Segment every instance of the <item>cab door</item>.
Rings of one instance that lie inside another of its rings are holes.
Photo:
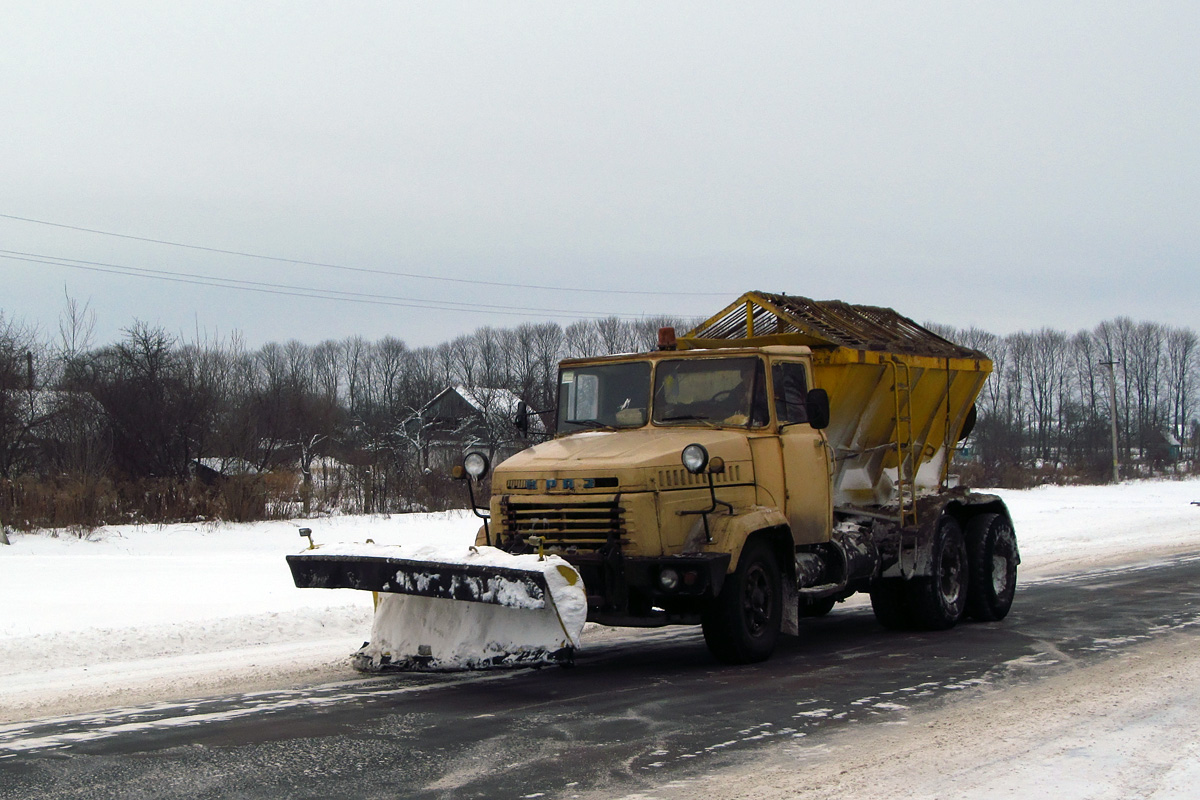
[[[809,384],[809,366],[805,361],[779,359],[771,363],[773,408],[779,431],[785,487],[785,510],[796,545],[829,541],[832,523],[832,504],[831,487],[832,461],[823,431],[813,429],[808,423],[806,401]]]

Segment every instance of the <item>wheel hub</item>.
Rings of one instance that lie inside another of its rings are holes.
[[[743,599],[743,610],[749,631],[756,636],[763,632],[767,626],[771,615],[773,600],[770,589],[768,576],[762,568],[756,567],[746,575],[745,591]]]

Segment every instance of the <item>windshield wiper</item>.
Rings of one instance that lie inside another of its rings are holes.
[[[697,421],[702,422],[711,427],[717,427],[711,420],[711,418],[707,416],[691,414],[675,415],[661,418],[657,421],[661,422],[684,421]]]
[[[569,419],[564,421],[568,424],[573,424],[589,428],[610,430],[614,431],[618,429],[614,426],[595,419]]]

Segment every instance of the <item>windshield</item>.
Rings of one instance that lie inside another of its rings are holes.
[[[557,432],[561,434],[591,429],[636,428],[646,424],[647,419],[650,366],[649,362],[628,362],[563,369],[560,373],[559,380]]]
[[[769,419],[765,393],[765,379],[762,361],[754,357],[739,358],[663,360],[658,365],[655,378],[653,419],[657,423],[667,424],[706,423],[710,424],[759,427],[767,424]]]

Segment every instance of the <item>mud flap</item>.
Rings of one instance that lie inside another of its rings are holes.
[[[794,579],[790,579],[785,571],[782,582],[782,612],[781,633],[793,636],[799,636],[799,595],[798,588]]]

